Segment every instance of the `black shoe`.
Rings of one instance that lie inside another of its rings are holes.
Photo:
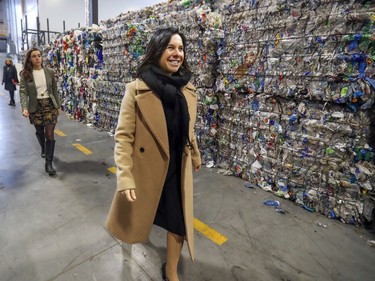
[[[163,281],[169,281],[169,280],[166,275],[166,263],[164,263],[161,268],[161,270]]]
[[[53,167],[52,164],[52,162],[47,162],[46,160],[45,167],[46,174],[47,172],[49,176],[54,177],[56,176],[56,172]]]

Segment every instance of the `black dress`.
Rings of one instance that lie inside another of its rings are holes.
[[[154,224],[160,226],[168,231],[181,236],[185,236],[186,233],[183,215],[181,187],[181,171],[183,147],[182,134],[181,126],[174,126],[175,129],[168,128],[169,150],[170,156],[170,160],[167,174],[154,222]],[[170,110],[163,105],[166,118],[174,118],[172,120],[178,120],[178,113]],[[167,122],[165,123],[169,124],[172,122]]]

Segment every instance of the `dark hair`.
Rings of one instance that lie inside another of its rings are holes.
[[[159,61],[163,53],[166,49],[173,35],[177,34],[181,37],[183,42],[184,60],[180,68],[176,74],[181,74],[181,70],[189,70],[189,66],[187,62],[186,45],[187,41],[185,36],[180,32],[178,28],[172,27],[166,27],[168,28],[163,28],[156,30],[147,45],[146,52],[138,68],[136,74],[137,79],[148,65],[152,65],[159,66]]]
[[[35,51],[39,51],[40,54],[42,55],[42,54],[41,50],[35,47],[33,47],[27,51],[26,57],[24,62],[23,69],[20,73],[22,77],[26,80],[30,82],[33,81],[33,77],[32,73],[33,69],[33,65],[31,59],[31,53]],[[43,66],[43,61],[42,63],[42,68]]]

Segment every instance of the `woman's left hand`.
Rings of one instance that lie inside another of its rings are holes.
[[[200,165],[196,167],[195,166],[194,171],[199,171],[201,167]]]
[[[29,117],[29,113],[27,109],[24,109],[22,113],[24,117]]]

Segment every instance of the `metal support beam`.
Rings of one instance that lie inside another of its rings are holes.
[[[39,17],[36,17],[37,25],[37,40],[38,46],[39,46],[43,45],[40,43],[42,43],[40,33],[40,24]]]
[[[47,44],[45,43],[50,43],[50,34],[61,34],[61,32],[50,31],[49,26],[49,19],[47,19],[47,30],[41,30],[40,28],[40,24],[39,17],[36,18],[37,28],[38,29],[29,29],[28,26],[27,15],[25,15],[25,22],[21,19],[22,38],[22,42],[21,49],[23,52],[25,49],[25,44],[26,46],[26,50],[27,50],[31,47],[29,43],[29,40],[36,37],[37,42],[37,46],[41,46]],[[48,42],[46,42],[46,35],[47,33]],[[64,22],[64,30],[65,28],[65,20]],[[35,45],[35,42],[32,42],[33,45]],[[29,36],[34,36],[35,34],[35,37],[31,37]]]
[[[98,24],[98,0],[85,0],[85,23],[87,27],[92,26],[92,24]]]
[[[90,0],[90,26],[92,26],[92,24],[98,24],[98,0]]]
[[[48,42],[46,43],[50,43],[50,33],[49,24],[49,20],[47,17],[47,34]]]
[[[27,16],[25,13],[25,30],[27,31],[28,29],[28,25]],[[27,48],[28,50],[29,48],[29,41],[28,34],[26,33]]]

